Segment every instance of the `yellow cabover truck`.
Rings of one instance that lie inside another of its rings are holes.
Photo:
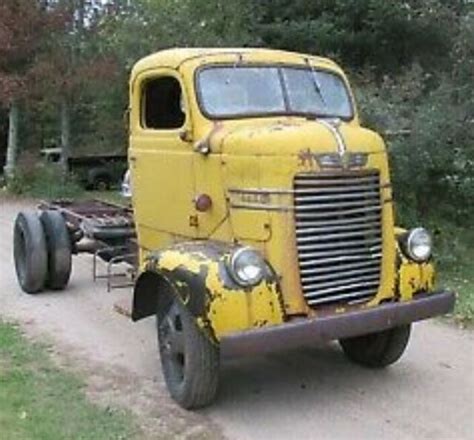
[[[130,83],[130,145],[128,157],[133,219],[128,221],[122,211],[110,231],[103,231],[103,217],[94,227],[89,217],[92,207],[82,206],[82,217],[69,206],[57,205],[37,217],[20,213],[15,228],[15,262],[22,289],[33,294],[44,287],[65,288],[71,263],[58,251],[68,249],[67,228],[79,222],[71,236],[90,236],[107,243],[119,235],[130,238],[134,223],[139,251],[131,314],[133,321],[155,315],[163,374],[171,396],[184,408],[195,408],[209,404],[217,393],[220,355],[225,352],[240,356],[337,339],[348,359],[373,369],[387,366],[398,360],[408,344],[411,323],[451,311],[454,303],[453,293],[435,289],[431,234],[421,227],[407,230],[396,227],[389,166],[384,142],[378,134],[361,127],[351,88],[341,68],[328,59],[290,52],[250,48],[241,49],[175,49],[158,52],[139,61],[133,68]],[[49,266],[38,268],[46,257],[45,244],[34,245],[45,229]],[[44,249],[40,255],[27,249]],[[73,252],[80,252],[83,246],[75,245]]]
[[[134,215],[140,252],[139,276],[135,284],[133,320],[156,315],[159,345],[164,376],[173,399],[188,409],[211,403],[217,391],[220,348],[242,355],[325,340],[338,340],[348,359],[368,367],[386,367],[399,359],[408,343],[412,322],[451,311],[455,299],[452,293],[435,290],[431,235],[420,226],[408,231],[395,226],[390,172],[385,145],[379,134],[361,127],[354,98],[345,74],[337,64],[325,58],[283,51],[247,49],[175,49],[162,51],[140,60],[133,69],[130,85],[130,142],[129,157]]]

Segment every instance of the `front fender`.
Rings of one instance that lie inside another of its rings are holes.
[[[435,271],[434,264],[430,261],[422,263],[418,263],[410,260],[403,253],[398,242],[398,237],[406,232],[406,230],[401,228],[396,228],[395,232],[397,239],[397,288],[396,286],[398,295],[402,301],[410,301],[414,295],[421,292],[426,293],[434,292],[435,282]]]
[[[261,283],[252,287],[240,287],[228,273],[227,262],[235,246],[223,243],[210,241],[200,242],[196,241],[178,244],[163,250],[149,253],[145,259],[142,274],[137,281],[134,296],[134,320],[156,313],[157,299],[166,284],[168,293],[176,294],[196,319],[199,325],[208,329],[217,341],[223,336],[238,331],[278,324],[284,322],[284,315],[281,292],[279,288],[277,276],[269,266]],[[152,278],[155,275],[156,288],[140,289],[142,277]]]

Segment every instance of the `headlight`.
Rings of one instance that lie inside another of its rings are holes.
[[[264,275],[265,267],[265,262],[258,252],[248,247],[244,247],[237,250],[232,254],[229,267],[232,278],[239,284],[243,286],[252,286],[260,283]]]
[[[431,236],[428,231],[423,228],[419,227],[414,229],[409,232],[406,241],[406,246],[405,246],[407,255],[413,260],[418,262],[422,262],[426,261],[430,258],[432,251],[432,240]]]

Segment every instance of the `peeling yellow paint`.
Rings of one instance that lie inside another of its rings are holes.
[[[434,288],[434,277],[435,273],[433,263],[418,263],[410,261],[404,257],[399,269],[399,276],[398,289],[400,297],[402,301],[410,301],[415,293],[421,292],[428,293],[432,292]]]
[[[216,260],[210,258],[201,252],[172,249],[163,251],[157,259],[156,270],[161,271],[172,272],[179,268],[185,268],[188,272],[205,277],[202,281],[205,287],[208,305],[205,316],[198,317],[197,324],[203,328],[210,326],[214,336],[219,339],[224,335],[237,331],[242,331],[256,326],[260,327],[282,323],[284,319],[284,312],[282,308],[276,281],[270,283],[263,281],[258,285],[251,288],[236,287],[231,288],[226,287],[219,274],[226,257]],[[183,290],[183,285],[187,287],[186,283],[175,281],[176,286]],[[188,293],[193,296],[193,291]]]

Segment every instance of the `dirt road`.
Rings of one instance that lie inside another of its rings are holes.
[[[188,413],[177,408],[168,397],[160,374],[153,319],[134,324],[112,311],[113,302],[129,293],[123,290],[107,293],[103,284],[91,282],[91,259],[85,255],[75,259],[72,279],[68,291],[30,296],[23,294],[17,286],[13,270],[11,245],[12,223],[17,211],[25,207],[25,203],[2,201],[0,197],[0,316],[20,321],[29,334],[46,336],[52,343],[52,351],[74,368],[86,374],[91,396],[105,403],[116,403],[126,406],[139,415],[145,432],[151,439],[156,432],[183,438],[271,439],[474,439],[474,332],[460,330],[436,321],[417,324],[406,354],[398,364],[384,371],[365,370],[347,363],[336,344],[247,359],[223,359],[220,394],[214,406],[198,413]]]

